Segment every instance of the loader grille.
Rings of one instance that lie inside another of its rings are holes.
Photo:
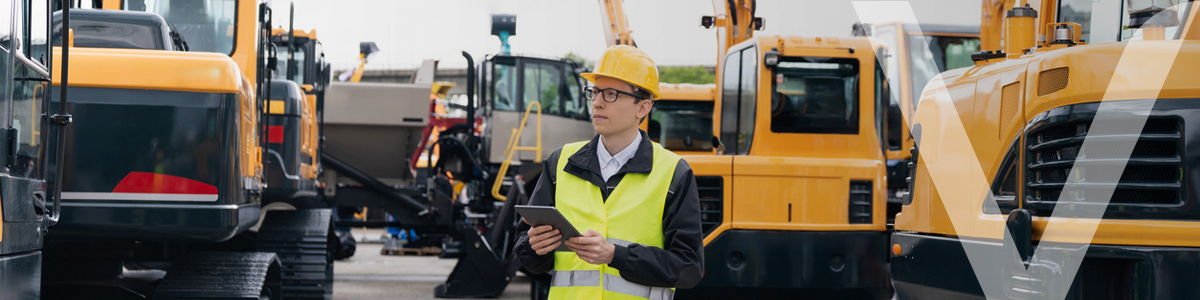
[[[1094,140],[1091,148],[1083,148],[1084,138],[1088,133],[1091,119],[1077,120],[1044,126],[1029,132],[1027,136],[1026,172],[1027,190],[1026,199],[1031,203],[1056,203],[1060,202],[1083,203],[1095,202],[1100,188],[1116,183],[1110,202],[1109,210],[1118,209],[1122,205],[1166,205],[1181,204],[1184,195],[1182,169],[1182,120],[1172,117],[1149,117],[1139,135],[1105,135],[1093,134],[1089,137]],[[1116,147],[1108,147],[1104,145],[1136,137],[1136,143],[1122,172],[1118,168],[1122,154]]]

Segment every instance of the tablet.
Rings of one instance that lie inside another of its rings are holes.
[[[573,237],[582,236],[576,229],[555,207],[547,206],[515,205],[514,207],[524,220],[533,227],[544,225],[549,225],[559,230],[561,237],[561,244],[554,251],[571,251],[565,244],[566,240]]]

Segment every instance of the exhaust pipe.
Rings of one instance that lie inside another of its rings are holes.
[[[467,51],[462,51],[462,55],[466,58],[468,64],[467,69],[467,100],[468,98],[467,107],[467,124],[473,134],[475,126],[474,126],[476,107],[474,98],[475,94],[475,69],[472,56]]]

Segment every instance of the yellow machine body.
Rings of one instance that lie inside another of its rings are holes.
[[[858,293],[846,297],[890,298],[890,282],[875,277],[888,271],[885,263],[888,227],[886,213],[886,154],[882,147],[879,105],[889,98],[874,87],[885,78],[877,66],[870,38],[802,37],[757,37],[730,47],[718,68],[713,132],[722,140],[720,155],[684,155],[697,178],[700,195],[706,257],[706,275],[697,289],[680,291],[684,293],[734,293],[745,290],[760,292],[776,289],[791,291],[827,289],[836,286]],[[827,102],[850,107],[836,116],[852,130],[805,131],[788,128],[812,121],[815,125],[824,110],[829,110]],[[823,266],[805,269],[806,276],[782,266],[802,263]],[[828,85],[828,76],[840,76],[836,84]],[[810,116],[809,121],[792,116]],[[779,65],[767,66],[772,59]]]
[[[301,153],[305,154],[310,159],[301,163],[301,168],[299,174],[303,179],[310,180],[316,179],[318,175],[319,156],[317,152],[319,136],[319,125],[317,119],[317,95],[311,85],[305,85],[301,87],[305,93],[305,103],[302,107],[301,116],[301,133],[302,139],[298,141]],[[318,41],[317,34],[315,29],[307,31],[296,29],[292,33],[292,37],[309,39],[311,41]],[[280,28],[276,28],[272,30],[272,39],[279,38],[287,39],[288,35],[286,30]],[[281,53],[287,53],[286,47],[281,47]],[[323,55],[323,53],[316,53],[312,55]],[[302,60],[299,64],[305,64]],[[303,47],[301,44],[296,47]]]
[[[998,41],[1020,38],[1037,47],[1028,52],[1007,53],[1006,57],[979,61],[976,66],[941,73],[944,84],[930,83],[913,118],[921,151],[911,175],[911,199],[907,199],[895,219],[891,261],[893,281],[901,298],[924,299],[951,298],[984,299],[978,284],[993,284],[977,277],[963,249],[969,244],[989,249],[1006,246],[1006,227],[1016,245],[1028,245],[1040,255],[1082,255],[1082,261],[1039,261],[1032,253],[1018,254],[1029,266],[1029,270],[1001,270],[1005,295],[1031,293],[1068,295],[1068,299],[1200,298],[1193,282],[1200,255],[1200,213],[1196,208],[1199,197],[1189,186],[1195,183],[1195,124],[1200,106],[1193,101],[1200,96],[1200,82],[1196,81],[1200,56],[1195,4],[1179,6],[1180,24],[1167,34],[1121,25],[1120,39],[1093,36],[1084,44],[1079,24],[1056,20],[1057,1],[1047,1],[1040,6],[1037,24],[1027,24],[1028,18],[1009,18],[1007,38],[985,35],[984,44],[1000,50]],[[1136,143],[1121,173],[1089,171],[1088,166],[1121,157],[1105,146],[1083,147],[1084,139],[1102,141],[1118,138],[1093,129],[1092,120],[1103,114],[1116,119],[1137,115],[1127,108],[1145,104],[1156,101],[1145,115],[1145,127],[1135,135]],[[1041,281],[1046,265],[1078,263],[1078,273],[1071,284]],[[1098,197],[1091,189],[1099,185],[1113,185],[1111,197],[1100,218],[1078,215]],[[986,22],[989,11],[985,3],[985,33],[998,24]],[[1043,41],[1034,40],[1036,31],[1052,33]],[[947,277],[960,278],[963,284],[944,285]],[[1055,26],[1060,27],[1067,40],[1053,37]],[[1102,105],[1125,108],[1102,112]],[[965,139],[954,133],[960,122]],[[987,208],[993,199],[999,211]],[[1036,275],[1023,280],[1024,271]]]

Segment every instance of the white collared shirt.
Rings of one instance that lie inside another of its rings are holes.
[[[610,155],[604,144],[602,135],[600,138],[597,153],[600,165],[601,175],[606,183],[609,178],[617,173],[635,154],[638,146],[642,139],[640,131],[635,140],[615,155]]]

